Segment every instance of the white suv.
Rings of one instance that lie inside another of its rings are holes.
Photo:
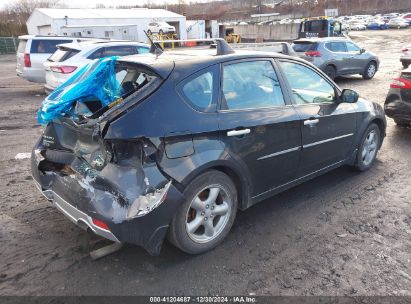
[[[144,43],[121,41],[113,41],[109,42],[101,41],[86,41],[88,42],[62,44],[57,46],[58,47],[57,51],[48,58],[43,65],[46,75],[46,81],[45,88],[48,92],[52,91],[71,77],[77,71],[87,64],[96,59],[113,56],[122,56],[146,53],[149,52],[150,46]]]
[[[32,82],[41,83],[45,83],[45,72],[43,66],[43,64],[51,54],[53,54],[57,49],[56,45],[64,43],[69,43],[74,41],[85,40],[71,37],[59,36],[47,36],[25,35],[23,36],[19,36],[19,46],[16,54],[17,60],[16,71],[18,76]]]
[[[148,26],[148,30],[147,32],[149,35],[153,33],[163,34],[170,33],[175,33],[175,27],[170,25],[166,22],[160,21],[156,21],[158,22],[150,22]]]

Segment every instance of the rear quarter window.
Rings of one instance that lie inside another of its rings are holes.
[[[42,54],[50,54],[54,53],[57,49],[56,45],[71,42],[71,40],[59,40],[33,39],[31,44],[31,48],[30,53],[37,54],[35,53]]]
[[[202,112],[211,112],[216,110],[215,96],[214,92],[216,73],[213,69],[206,69],[208,70],[201,71],[180,83],[178,88],[180,95],[182,95],[187,103],[196,110]]]

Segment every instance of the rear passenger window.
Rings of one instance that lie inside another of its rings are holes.
[[[190,80],[186,82],[182,85],[182,93],[190,103],[195,109],[204,112],[208,112],[216,108],[213,97],[214,72],[210,71],[207,71]]]
[[[49,54],[54,53],[57,49],[56,45],[71,42],[70,40],[45,40],[33,39],[31,45],[31,53],[40,53]]]
[[[347,52],[347,50],[345,42],[329,42],[325,44],[326,48],[333,52]]]
[[[223,106],[229,110],[271,107],[276,106],[284,106],[285,104],[278,78],[270,61],[252,61],[242,62],[223,66]]]

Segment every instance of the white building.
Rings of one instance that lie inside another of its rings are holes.
[[[147,30],[148,24],[153,21],[164,21],[175,27],[179,39],[187,39],[186,22],[186,17],[163,9],[150,9],[146,8],[126,9],[62,9],[40,8],[34,10],[27,22],[28,33],[35,35],[60,35],[103,38],[126,39],[137,41],[148,41],[143,30]]]

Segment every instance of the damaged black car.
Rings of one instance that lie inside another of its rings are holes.
[[[349,165],[363,171],[372,167],[385,135],[386,123],[383,109],[378,104],[361,99],[354,91],[341,89],[322,72],[304,60],[279,54],[247,51],[233,51],[224,41],[216,40],[216,47],[203,50],[172,51],[111,59],[107,59],[106,70],[100,68],[101,62],[71,81],[46,100],[39,114],[39,119],[45,126],[44,132],[33,149],[31,161],[33,179],[44,196],[76,224],[117,243],[128,243],[140,245],[153,255],[159,254],[164,241],[167,237],[175,246],[190,254],[198,254],[214,248],[226,237],[233,224],[238,209],[243,210],[267,198],[342,165]],[[82,89],[88,80],[90,86],[86,91]],[[110,78],[114,87],[103,82]]]

